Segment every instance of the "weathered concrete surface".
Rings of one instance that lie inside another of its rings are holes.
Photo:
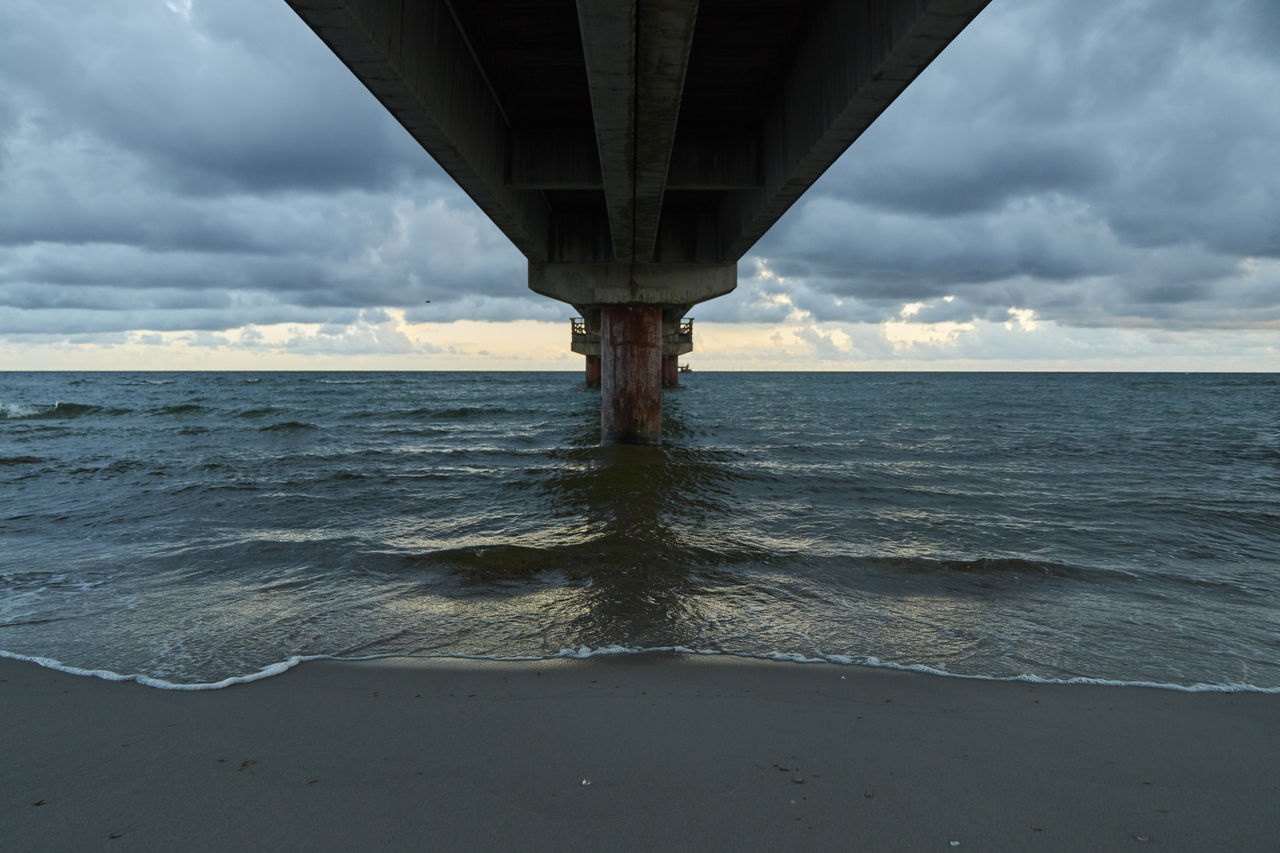
[[[602,441],[607,444],[659,444],[661,436],[661,410],[662,311],[659,307],[647,305],[606,305],[601,310],[601,407]]]
[[[687,309],[681,307],[664,311],[663,322],[663,356],[678,356],[693,352],[693,320],[684,318],[684,314]]]
[[[678,357],[693,351],[693,320],[683,318],[685,306],[662,308],[661,324],[662,387],[678,387]],[[601,308],[584,311],[584,318],[571,320],[571,351],[585,356],[585,383],[587,387],[600,387],[602,342],[600,331],[601,327]]]
[[[576,132],[536,128],[513,132],[508,144],[507,186],[513,189],[548,191],[566,190],[581,191],[604,190],[604,184],[594,135],[588,126]],[[759,146],[755,136],[737,131],[709,128],[681,135],[674,141],[666,183],[667,191],[720,191],[757,189],[763,186],[759,165]]]
[[[662,386],[665,388],[673,388],[679,385],[678,355],[670,355],[664,354],[662,358]]]
[[[636,303],[689,306],[731,292],[736,286],[736,264],[639,264],[633,265],[610,263],[588,264],[549,264],[529,261],[529,286],[536,292],[578,307]]]
[[[577,6],[614,257],[618,262],[649,262],[653,257],[685,77],[699,0],[650,0],[640,3],[611,0],[578,0]]]

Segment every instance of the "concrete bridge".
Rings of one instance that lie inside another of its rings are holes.
[[[658,443],[660,433],[664,353],[684,330],[681,321],[693,305],[734,290],[737,261],[990,0],[287,0],[298,14],[527,257],[530,289],[574,306],[583,318],[582,337],[589,372],[598,368],[604,443]],[[589,340],[597,340],[599,366],[592,368]]]

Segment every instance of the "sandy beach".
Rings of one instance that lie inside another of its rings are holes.
[[[217,691],[181,693],[64,674],[22,662],[0,659],[0,703],[6,736],[0,742],[0,848],[6,850],[453,849],[645,850],[837,849],[848,850],[1280,850],[1280,696],[975,681],[867,668],[651,655],[518,664],[408,660],[306,663],[281,676]]]

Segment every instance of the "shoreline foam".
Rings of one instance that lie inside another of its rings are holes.
[[[90,669],[65,664],[53,658],[23,655],[0,649],[0,658],[31,663],[69,675],[93,677],[112,682],[133,682],[153,689],[183,691],[210,691],[249,683],[284,674],[303,663],[317,661],[352,663],[399,659],[421,661],[467,661],[521,664],[565,660],[580,660],[616,656],[666,654],[807,665],[826,664],[915,673],[946,678],[998,683],[1016,683],[1071,686],[1076,685],[1154,689],[1190,693],[1254,693],[1280,695],[1280,688],[1238,683],[1219,684],[1197,683],[1189,685],[1148,681],[1131,681],[1082,676],[1065,679],[1046,678],[1033,674],[1002,676],[956,673],[924,665],[886,662],[872,655],[860,660],[846,655],[830,655],[811,657],[793,653],[771,653],[753,654],[694,649],[681,646],[635,648],[614,645],[600,648],[562,649],[559,653],[543,656],[494,656],[455,654],[409,655],[391,653],[352,657],[333,655],[294,655],[282,661],[269,664],[252,673],[227,677],[216,682],[174,682],[140,673],[126,674],[104,669]]]

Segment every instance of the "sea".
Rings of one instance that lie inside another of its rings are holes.
[[[219,687],[274,674],[312,658],[467,657],[513,660],[636,654],[648,651],[914,669],[950,677],[1154,685],[1177,689],[1280,691],[1280,374],[920,373],[690,373],[665,394],[661,447],[600,446],[600,392],[584,389],[581,373],[0,372],[0,654],[73,672],[184,690]]]

